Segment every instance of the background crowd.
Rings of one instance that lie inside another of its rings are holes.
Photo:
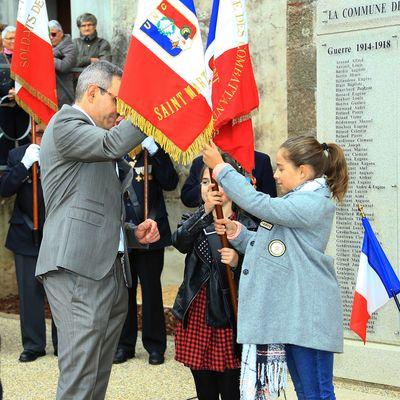
[[[93,14],[85,13],[78,17],[76,22],[81,36],[73,40],[69,34],[65,34],[60,23],[54,19],[49,22],[49,33],[52,46],[56,73],[57,95],[59,109],[65,104],[71,105],[74,101],[76,80],[81,70],[92,63],[101,60],[111,61],[111,45],[104,39],[97,36],[97,19]],[[23,145],[29,142],[28,134],[30,125],[28,115],[14,102],[14,82],[10,76],[9,66],[13,57],[16,27],[0,24],[1,39],[0,46],[0,97],[1,101],[0,108],[0,167],[6,165],[9,151],[19,145]]]

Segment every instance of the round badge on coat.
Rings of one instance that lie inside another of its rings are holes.
[[[268,250],[271,255],[275,257],[279,257],[283,255],[285,253],[286,249],[286,247],[284,243],[280,240],[273,240],[269,243],[268,248]]]

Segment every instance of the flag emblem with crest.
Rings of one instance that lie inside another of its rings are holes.
[[[205,58],[198,20],[193,0],[140,0],[138,4],[138,12],[133,31],[118,97],[118,112],[129,119],[147,135],[153,137],[175,161],[189,162],[192,157],[200,152],[204,145],[211,139],[213,132],[210,86],[205,69]]]
[[[172,56],[177,56],[183,51],[191,47],[192,41],[197,32],[196,26],[173,6],[169,1],[164,0],[157,7],[143,24],[140,29]]]

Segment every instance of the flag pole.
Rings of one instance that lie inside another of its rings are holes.
[[[394,290],[391,290],[391,293],[396,304],[397,308],[400,314],[400,302]],[[363,219],[364,218],[366,217],[364,210],[364,207],[360,204],[357,204],[357,207]]]
[[[234,314],[235,322],[237,322],[238,309],[237,296],[237,290],[236,285],[234,281],[233,274],[231,268],[228,264],[225,264],[227,280],[229,288],[230,296]],[[219,235],[221,241],[222,247],[230,247],[229,242],[227,238],[227,234],[225,232],[223,235]],[[218,219],[223,219],[224,217],[222,207],[221,205],[216,205],[215,208],[216,214]],[[217,192],[219,189],[217,183],[213,177],[212,172],[213,172],[211,168],[209,168],[210,175],[211,179],[211,182],[215,185],[214,188]]]
[[[39,216],[38,209],[38,165],[36,161],[32,166],[32,190],[33,212],[33,241],[35,246],[39,248],[39,221],[38,214]],[[33,144],[36,144],[36,124],[34,119],[31,115],[31,139]]]
[[[396,294],[394,290],[391,290],[391,292],[393,296],[393,298],[395,302],[399,312],[400,314],[400,304],[399,299],[398,299]]]
[[[148,196],[149,188],[148,169],[148,150],[144,148],[144,219],[145,221],[148,217],[149,213],[148,206]]]

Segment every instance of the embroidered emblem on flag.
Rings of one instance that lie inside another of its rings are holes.
[[[183,15],[167,0],[163,0],[143,24],[143,25],[139,28],[168,53],[174,57],[178,56],[181,52],[190,48],[192,44],[192,41],[197,32],[196,27]]]

